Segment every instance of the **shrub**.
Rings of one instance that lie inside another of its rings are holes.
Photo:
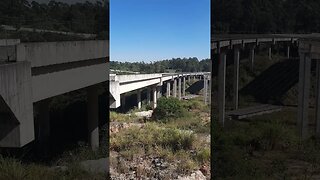
[[[167,120],[170,118],[176,118],[183,117],[184,115],[184,110],[181,102],[176,98],[171,97],[167,98],[165,97],[163,97],[159,99],[157,107],[154,111],[153,114],[153,118],[157,120]]]

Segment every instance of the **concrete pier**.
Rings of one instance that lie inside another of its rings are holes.
[[[87,103],[88,123],[88,140],[92,150],[96,150],[99,146],[99,127],[98,129],[99,121],[99,108],[98,95],[98,91],[96,86],[92,86],[87,88]]]
[[[177,97],[177,79],[174,79],[173,86],[173,97]]]
[[[170,93],[171,89],[170,86],[170,82],[171,81],[167,82],[167,89],[166,96],[167,98],[170,97]]]
[[[234,110],[238,109],[238,99],[239,83],[239,64],[240,56],[240,52],[238,48],[235,48],[234,51],[234,70],[233,87],[233,108]]]
[[[315,115],[316,119],[316,137],[319,138],[320,138],[320,60],[315,61],[317,62],[316,73],[316,84],[317,82],[316,87],[316,117]]]
[[[180,101],[181,99],[181,85],[182,87],[181,77],[179,77],[178,80],[178,97]]]
[[[310,85],[311,65],[311,59],[309,54],[305,53],[301,53],[300,56],[299,77],[299,87],[298,108],[298,123],[297,121],[298,127],[298,131],[301,138],[304,139],[308,137],[308,121],[309,101]]]
[[[204,92],[203,90],[204,94],[203,92],[204,100],[204,104],[207,105],[208,103],[208,85],[207,78],[205,75],[203,79],[204,85]]]
[[[147,104],[150,105],[151,101],[151,95],[150,88],[147,88]]]
[[[272,46],[270,44],[270,47],[268,49],[268,55],[270,61],[272,58]]]
[[[182,89],[183,95],[181,96],[185,97],[186,93],[186,77],[183,77],[183,91]]]
[[[139,90],[141,89],[137,90],[137,105],[138,109],[141,109],[141,90]]]
[[[255,46],[253,45],[251,46],[250,47],[250,55],[249,59],[250,57],[251,71],[255,70],[254,69],[254,65],[255,53]]]
[[[218,117],[219,121],[224,127],[225,115],[225,85],[226,67],[226,53],[224,52],[220,52],[218,72]]]
[[[289,60],[290,57],[290,45],[288,45],[287,48],[286,55]]]
[[[152,107],[154,110],[157,106],[157,90],[156,86],[153,86],[152,88],[153,102]]]

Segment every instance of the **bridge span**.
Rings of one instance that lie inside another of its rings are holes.
[[[88,111],[88,126],[89,142],[94,149],[99,146],[98,121],[98,95],[97,84],[105,83],[108,79],[107,71],[108,73],[107,63],[109,56],[109,42],[104,40],[78,41],[22,43],[18,40],[0,40],[0,47],[0,82],[0,147],[21,147],[35,140],[34,113],[35,106],[40,109],[40,138],[46,138],[50,133],[49,108],[50,98],[69,92],[85,88],[87,89]]]
[[[211,55],[217,55],[218,59],[213,59],[213,61],[217,61],[218,71],[218,119],[223,125],[225,120],[225,103],[226,69],[227,53],[233,51],[234,55],[233,59],[234,65],[233,88],[233,109],[238,109],[239,75],[239,62],[241,50],[248,49],[250,50],[249,59],[251,63],[251,71],[254,67],[254,62],[255,48],[262,44],[263,44],[269,47],[268,54],[270,60],[272,57],[272,50],[275,44],[282,44],[286,46],[286,52],[287,58],[291,57],[290,52],[290,48],[297,47],[300,61],[299,66],[298,106],[297,119],[297,128],[301,138],[306,138],[310,135],[308,131],[308,127],[309,119],[308,121],[309,100],[311,69],[311,61],[315,60],[317,65],[316,76],[316,136],[320,138],[320,34],[243,34],[226,34],[224,35],[213,35],[211,42]]]
[[[180,99],[185,96],[186,88],[186,82],[191,80],[191,78],[196,79],[203,79],[204,85],[204,103],[207,104],[209,99],[208,95],[210,91],[209,89],[211,82],[210,80],[211,78],[210,72],[199,72],[195,73],[170,73],[148,74],[122,75],[110,74],[110,108],[117,108],[121,106],[121,104],[125,103],[125,97],[127,93],[131,93],[133,92],[137,93],[137,106],[139,110],[141,107],[141,93],[143,90],[147,90],[147,102],[150,104],[151,95],[153,100],[152,105],[153,108],[156,108],[157,104],[157,99],[163,95],[162,86],[166,86],[166,96],[168,97],[172,96]]]

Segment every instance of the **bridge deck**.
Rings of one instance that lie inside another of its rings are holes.
[[[274,112],[281,111],[282,110],[282,106],[278,106],[266,104],[262,104],[264,105],[261,105],[245,108],[237,110],[227,112],[227,116],[228,116],[233,119],[242,119],[259,115],[266,114]]]

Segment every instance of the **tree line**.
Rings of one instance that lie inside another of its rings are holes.
[[[305,33],[320,32],[320,1],[316,0],[212,0],[211,5],[211,16],[212,21],[211,24],[213,33]]]
[[[27,0],[0,0],[0,24],[12,25],[17,28],[22,27],[27,27],[43,29],[62,31],[81,33],[87,33],[100,34],[98,33],[108,34],[109,28],[109,1],[104,1],[98,0],[94,3],[89,2],[87,1],[83,3],[69,4],[52,0],[47,3],[39,3],[35,1],[30,2]]]
[[[162,60],[154,62],[147,63],[143,62],[125,62],[111,61],[110,64],[110,69],[127,71],[131,71],[143,73],[164,73],[169,71],[184,72],[209,72],[211,64],[210,63],[210,59],[204,59],[199,61],[196,57],[188,58],[173,58],[169,60]]]

